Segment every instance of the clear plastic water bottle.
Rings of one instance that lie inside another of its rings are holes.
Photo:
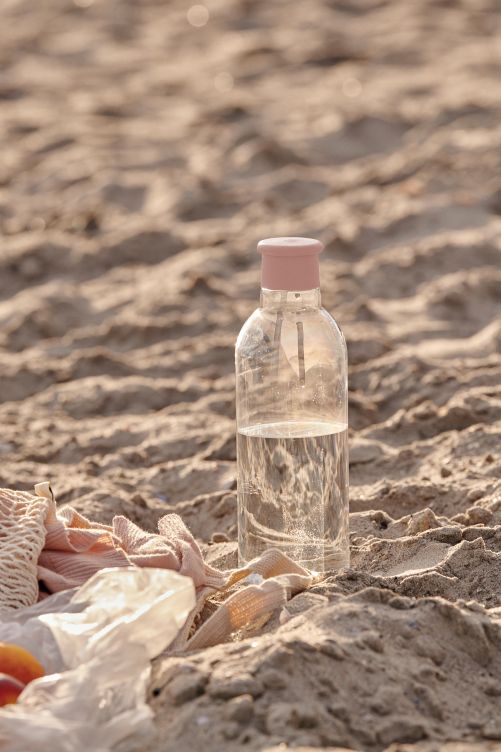
[[[318,257],[323,248],[319,241],[307,238],[268,238],[257,245],[262,257],[262,284],[260,306],[245,323],[238,337],[236,349],[238,505],[239,563],[245,564],[269,548],[277,548],[312,571],[321,572],[349,566],[348,511],[347,351],[343,335],[333,318],[321,306]]]

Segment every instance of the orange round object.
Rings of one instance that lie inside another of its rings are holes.
[[[16,703],[18,698],[25,686],[22,682],[13,677],[3,673],[0,673],[0,706]]]
[[[15,644],[5,643],[0,642],[0,673],[6,674],[24,684],[26,684],[35,679],[39,678],[45,674],[44,668],[34,656],[27,650]]]

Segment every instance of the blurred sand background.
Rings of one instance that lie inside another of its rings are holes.
[[[0,485],[30,490],[35,482],[50,478],[58,499],[103,522],[122,512],[149,530],[167,509],[179,512],[215,562],[233,564],[236,530],[233,347],[240,325],[257,304],[259,281],[255,243],[261,236],[299,234],[322,238],[326,245],[322,266],[323,303],[344,328],[350,356],[351,496],[352,569],[299,596],[258,636],[184,657],[157,660],[151,697],[161,733],[149,752],[343,746],[358,750],[487,752],[501,747],[501,466],[500,462],[501,142],[501,7],[498,0],[208,0],[202,7],[178,0],[2,0],[0,14],[0,426]]]

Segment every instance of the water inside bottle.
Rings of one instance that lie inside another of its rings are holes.
[[[243,565],[270,548],[278,548],[294,560],[312,571],[320,572],[348,566],[349,559],[348,520],[348,452],[346,423],[314,421],[287,421],[277,423],[261,424],[240,429],[237,436],[238,465],[239,560]]]

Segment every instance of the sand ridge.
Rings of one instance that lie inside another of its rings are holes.
[[[497,1],[310,0],[306,3],[252,0],[207,0],[208,18],[200,28],[187,21],[190,3],[161,1],[5,0],[0,11],[0,130],[4,144],[0,166],[0,460],[0,485],[24,490],[49,477],[59,500],[104,523],[118,512],[151,530],[165,510],[180,513],[214,563],[234,564],[236,527],[233,346],[240,326],[257,304],[259,277],[255,241],[271,235],[298,234],[322,238],[326,245],[321,268],[323,302],[344,328],[350,356],[351,532],[352,568],[299,595],[264,627],[227,645],[156,661],[150,695],[160,733],[150,750],[271,750],[279,745],[401,752],[490,752],[501,744],[501,490],[500,481],[501,125],[499,96],[501,17]]]

